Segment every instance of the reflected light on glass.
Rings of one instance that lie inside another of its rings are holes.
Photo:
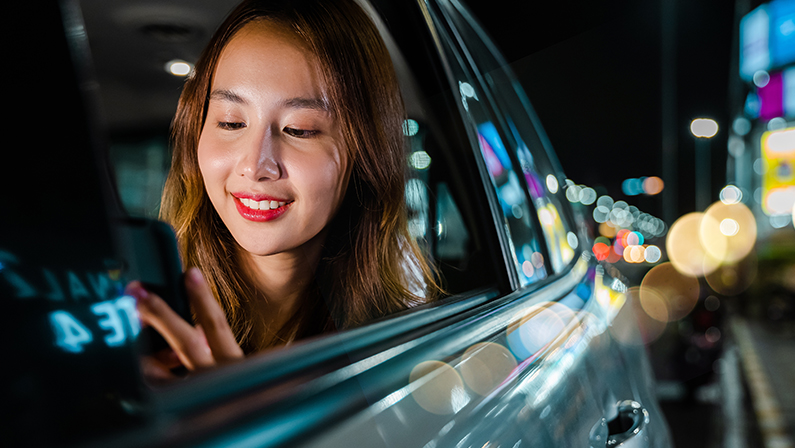
[[[742,201],[742,191],[737,187],[733,185],[726,185],[720,192],[719,197],[721,201],[725,204],[731,204],[738,203]]]
[[[417,170],[424,170],[430,167],[431,161],[431,157],[424,151],[420,150],[412,153],[410,159],[412,167]]]
[[[190,73],[193,68],[191,64],[185,61],[181,60],[172,60],[167,62],[165,66],[166,71],[172,75],[181,77],[186,76]]]
[[[694,136],[701,138],[710,138],[716,135],[718,131],[718,125],[716,121],[712,119],[702,118],[692,120],[690,128],[691,132]]]
[[[403,123],[403,131],[404,135],[409,136],[413,136],[417,134],[419,130],[419,125],[417,121],[412,119],[406,119]]]
[[[474,345],[467,349],[462,358],[462,362],[460,366],[461,376],[468,387],[478,394],[484,396],[490,393],[506,379],[517,365],[516,359],[510,351],[502,345],[490,342],[482,342]]]
[[[531,262],[527,260],[522,263],[522,271],[527,278],[531,278],[534,274],[535,270]]]
[[[557,193],[559,186],[558,182],[555,176],[551,174],[550,174],[546,177],[546,181],[547,189],[553,194]]]
[[[544,208],[538,211],[539,220],[542,225],[551,226],[555,224],[555,218],[551,212],[548,209]]]
[[[443,415],[454,413],[457,409],[453,402],[463,389],[463,382],[457,371],[452,367],[443,362],[431,360],[423,362],[414,367],[410,374],[410,383],[416,387],[411,394],[414,399],[423,409],[434,414]]]
[[[579,201],[585,205],[591,205],[596,201],[597,197],[595,190],[589,187],[581,189]]]
[[[572,249],[576,249],[578,246],[578,239],[576,235],[572,232],[568,232],[567,235],[567,241],[569,245]]]
[[[579,202],[580,194],[582,188],[576,185],[572,185],[567,187],[566,192],[566,196],[569,201],[573,203]]]

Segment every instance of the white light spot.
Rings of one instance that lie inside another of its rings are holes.
[[[166,71],[175,76],[186,76],[190,73],[193,68],[191,64],[182,60],[172,60],[167,63],[165,67]]]
[[[555,176],[551,174],[549,174],[546,178],[546,184],[549,191],[553,194],[557,193],[559,186],[558,182]]]
[[[733,185],[726,185],[721,191],[719,196],[721,201],[726,204],[732,204],[741,202],[742,198],[742,191],[737,187]]]
[[[576,235],[572,232],[568,232],[567,235],[567,241],[569,245],[572,249],[576,249],[578,246],[578,239]]]
[[[413,136],[417,134],[419,130],[419,126],[418,122],[412,119],[406,119],[403,124],[403,129],[404,135],[409,136]]]
[[[585,187],[580,193],[580,202],[586,205],[591,205],[596,201],[597,197],[595,190],[589,187]]]
[[[704,138],[710,138],[716,135],[718,131],[718,125],[716,121],[712,119],[700,118],[692,121],[690,129],[692,134],[697,137]]]
[[[739,231],[739,223],[735,220],[730,218],[726,218],[721,221],[720,226],[720,230],[723,235],[728,236],[732,236],[736,235]]]
[[[650,245],[646,247],[644,255],[646,262],[651,263],[657,263],[661,258],[661,251],[658,246],[654,245]]]
[[[753,82],[757,87],[761,88],[766,87],[770,80],[770,76],[768,72],[764,70],[760,70],[755,72],[753,76]]]
[[[424,151],[420,150],[412,153],[410,157],[410,161],[413,168],[419,170],[425,170],[430,166],[431,162],[431,157]]]

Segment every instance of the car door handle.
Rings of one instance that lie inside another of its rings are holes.
[[[644,447],[648,445],[648,438],[641,436],[645,427],[649,422],[649,413],[639,402],[632,400],[625,400],[617,404],[617,415],[610,421],[603,417],[594,426],[589,435],[590,448],[607,448],[619,446],[629,448]]]

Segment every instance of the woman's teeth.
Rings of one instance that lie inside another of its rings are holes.
[[[261,210],[276,209],[286,204],[286,202],[268,201],[257,201],[245,198],[239,198],[243,205],[254,210]]]

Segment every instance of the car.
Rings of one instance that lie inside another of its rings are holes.
[[[100,47],[82,21],[79,5],[70,1],[46,2],[33,18],[22,6],[17,27],[24,31],[33,19],[40,29],[59,30],[51,34],[29,36],[35,47],[18,49],[17,69],[46,60],[51,71],[20,75],[20,118],[40,117],[35,123],[59,123],[25,135],[27,146],[16,148],[20,161],[4,166],[3,218],[0,245],[0,290],[4,302],[3,336],[9,349],[2,440],[17,445],[129,447],[148,446],[259,446],[574,447],[671,447],[669,431],[655,398],[652,373],[635,317],[637,306],[620,272],[593,256],[585,217],[565,199],[566,179],[530,103],[502,57],[464,5],[454,0],[425,0],[407,3],[376,0],[364,3],[387,43],[400,79],[408,115],[404,125],[411,176],[405,188],[411,231],[437,266],[449,296],[359,327],[305,340],[156,388],[145,385],[138,367],[140,325],[132,298],[123,294],[123,284],[147,267],[166,277],[175,250],[167,238],[125,241],[130,225],[158,225],[129,215],[133,199],[115,181],[128,166],[108,156],[107,124],[89,50]]]

